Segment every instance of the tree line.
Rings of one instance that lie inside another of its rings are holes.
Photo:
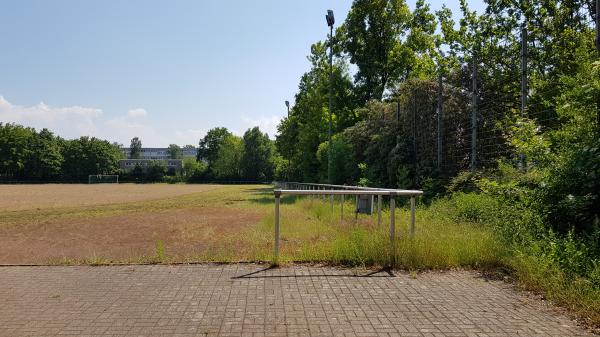
[[[274,142],[257,127],[248,129],[241,138],[222,127],[212,129],[200,140],[197,158],[184,158],[183,149],[196,148],[192,145],[180,146],[171,143],[167,149],[171,159],[181,159],[184,165],[180,171],[169,170],[166,164],[159,160],[151,161],[146,168],[136,164],[132,169],[120,170],[119,160],[125,159],[121,145],[93,137],[84,136],[77,139],[67,140],[55,135],[47,129],[37,131],[33,128],[9,123],[0,123],[0,180],[7,181],[72,182],[86,182],[89,175],[108,174],[117,174],[121,176],[119,181],[155,182],[256,181],[266,182],[272,180],[277,159]],[[141,159],[142,140],[135,136],[131,141],[129,158]]]
[[[556,102],[565,89],[565,80],[589,69],[596,58],[593,21],[596,14],[593,0],[566,1],[516,2],[488,0],[486,10],[480,14],[471,10],[465,0],[460,2],[461,19],[456,23],[452,12],[446,7],[434,12],[424,0],[419,0],[411,11],[404,0],[354,0],[346,19],[337,29],[333,38],[313,43],[308,57],[311,67],[301,78],[290,115],[278,125],[277,149],[283,160],[278,176],[283,179],[310,182],[327,182],[327,148],[331,146],[334,168],[330,183],[355,184],[362,180],[376,186],[409,188],[419,187],[438,178],[447,179],[468,167],[470,160],[471,111],[475,97],[477,108],[477,130],[482,137],[477,145],[479,166],[493,165],[503,156],[516,154],[507,137],[511,126],[517,123],[521,101],[521,30],[527,28],[528,62],[527,70],[528,84],[527,116],[535,120],[543,130],[559,127],[560,118]],[[443,149],[445,161],[441,167],[436,164],[436,98],[439,86],[439,76],[443,78],[444,142],[449,145]],[[328,47],[332,47],[334,56],[332,83],[334,136],[331,145],[327,141],[329,82]],[[478,83],[473,89],[473,76]]]
[[[63,181],[87,181],[89,174],[113,174],[119,170],[118,161],[122,156],[119,145],[93,137],[84,136],[77,139],[67,140],[57,136],[47,129],[43,129],[38,132],[32,128],[10,123],[4,124],[0,122],[0,179],[5,180]]]

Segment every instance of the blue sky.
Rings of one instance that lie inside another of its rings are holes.
[[[134,136],[140,136],[144,146],[158,146],[194,144],[212,127],[224,126],[241,135],[247,128],[257,125],[273,137],[277,123],[286,113],[285,100],[293,101],[300,77],[309,67],[306,56],[312,43],[325,38],[328,30],[324,16],[327,9],[334,9],[337,24],[344,20],[352,1],[314,0],[292,1],[261,0],[251,1],[119,1],[115,0],[91,1],[67,0],[39,1],[0,1],[0,122],[14,122],[38,128],[46,127],[67,138],[91,135],[125,144]],[[481,0],[470,1],[470,6],[480,12],[483,8]],[[458,12],[458,0],[445,2],[454,12]],[[442,3],[432,1],[432,9],[438,9]],[[415,0],[408,0],[409,6],[413,8]]]

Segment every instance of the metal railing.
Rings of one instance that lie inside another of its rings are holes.
[[[392,267],[395,263],[396,242],[395,215],[395,197],[402,196],[410,198],[410,236],[413,237],[415,230],[415,213],[416,197],[423,194],[423,191],[417,190],[408,190],[375,188],[354,186],[323,184],[315,184],[288,182],[275,182],[276,189],[274,190],[275,202],[275,247],[274,264],[277,264],[279,260],[280,240],[280,200],[282,195],[307,195],[311,196],[318,195],[327,196],[328,194],[333,208],[333,198],[336,194],[341,196],[341,212],[343,217],[344,196],[349,195],[362,196],[369,195],[378,197],[377,207],[378,217],[378,225],[381,221],[382,196],[388,196],[390,204],[390,264]]]

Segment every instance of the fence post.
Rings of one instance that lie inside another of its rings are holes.
[[[520,113],[522,118],[526,117],[528,82],[527,73],[527,32],[526,23],[524,22],[522,26],[521,33],[521,109]],[[525,156],[522,154],[520,154],[520,162],[519,164],[523,170],[525,167]]]
[[[470,168],[473,173],[476,170],[477,156],[476,146],[477,144],[477,78],[476,80],[477,74],[476,55],[474,51],[472,61],[472,105],[471,126],[472,130],[471,135],[471,161]]]
[[[396,242],[395,233],[395,197],[394,199],[395,194],[393,193],[394,192],[390,193],[390,267],[394,267],[395,265]]]
[[[343,220],[344,214],[343,215],[344,211],[345,195],[342,194],[341,197],[341,220]]]
[[[410,233],[411,237],[414,237],[415,231],[415,209],[416,203],[415,196],[411,196],[410,201]]]
[[[355,220],[359,219],[358,218],[358,213],[359,199],[358,195],[355,195]]]
[[[279,263],[279,236],[280,214],[280,203],[281,191],[276,190],[274,191],[275,199],[275,252],[273,264],[276,265]]]
[[[437,98],[437,166],[438,170],[441,170],[443,151],[443,80],[442,67],[443,66],[439,65],[438,85]]]
[[[377,202],[378,220],[378,226],[381,225],[381,220],[382,202],[382,197],[383,196],[379,195],[377,197]]]

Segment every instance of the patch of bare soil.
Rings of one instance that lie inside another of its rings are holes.
[[[54,184],[41,184],[37,185],[0,185],[0,211],[16,211],[20,210],[86,206],[121,203],[159,199],[172,197],[211,190],[220,187],[216,185],[174,184]]]
[[[190,256],[208,253],[215,249],[223,247],[233,241],[223,239],[234,237],[244,228],[256,225],[264,215],[260,211],[222,207],[196,207],[156,212],[140,212],[121,215],[73,219],[55,219],[36,225],[0,229],[0,264],[41,264],[60,261],[64,259],[79,260],[99,258],[113,260],[135,259],[144,256],[154,256],[156,244],[160,239],[164,244],[167,256]]]

